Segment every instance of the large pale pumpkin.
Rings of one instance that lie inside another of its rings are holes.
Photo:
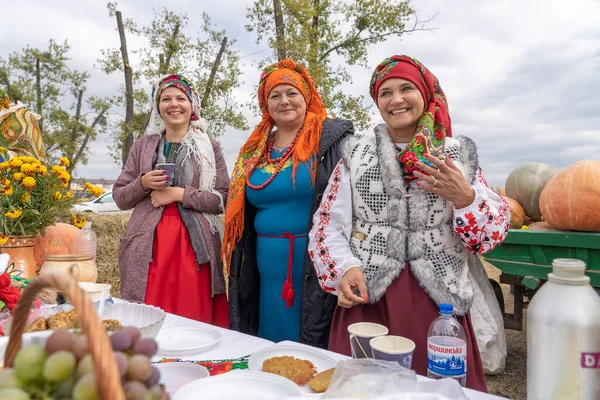
[[[526,216],[524,210],[520,204],[514,199],[509,197],[503,196],[508,203],[510,211],[510,229],[520,229],[524,224]]]
[[[73,225],[62,223],[57,223],[47,228],[46,228],[44,236],[36,238],[34,249],[34,253],[36,260],[36,264],[40,269],[48,255],[54,255],[73,254],[73,241],[77,233],[81,230]]]
[[[518,201],[525,211],[526,215],[531,216],[535,221],[539,221],[543,218],[539,208],[539,198],[542,191],[547,182],[561,170],[546,163],[530,162],[520,166],[511,172],[506,181],[505,187],[506,189],[506,196],[510,197]]]
[[[544,217],[550,227],[560,230],[573,230],[593,232],[600,232],[600,161],[592,160],[581,160],[567,167],[561,171],[547,183],[540,197],[540,208]]]

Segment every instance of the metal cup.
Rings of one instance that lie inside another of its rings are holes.
[[[169,177],[168,183],[169,187],[174,185],[175,165],[174,163],[160,163],[155,165],[155,169],[160,169],[166,171],[168,177]]]

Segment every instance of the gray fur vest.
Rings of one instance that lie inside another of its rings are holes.
[[[416,186],[415,181],[406,184],[402,177],[400,165],[396,158],[396,150],[385,124],[375,127],[375,136],[359,138],[349,136],[343,144],[342,156],[350,171],[352,191],[353,229],[350,244],[353,254],[362,261],[362,267],[367,283],[370,303],[377,302],[384,294],[387,288],[407,265],[431,299],[438,304],[447,303],[453,304],[456,315],[464,315],[470,310],[473,297],[473,289],[469,276],[468,262],[473,259],[453,229],[453,204],[437,195],[423,191]],[[475,144],[466,137],[446,138],[445,151],[461,170],[469,183],[473,184],[477,178],[478,160]]]

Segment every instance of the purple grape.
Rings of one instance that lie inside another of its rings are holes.
[[[142,354],[147,356],[151,358],[151,357],[155,355],[158,349],[158,345],[154,339],[147,338],[145,339],[141,339],[135,344],[133,349],[134,353],[138,354]]]
[[[48,338],[45,344],[45,352],[49,355],[62,350],[71,351],[74,339],[72,334],[66,329],[58,329],[51,334]]]
[[[89,353],[89,345],[88,340],[86,335],[75,335],[72,346],[72,351],[78,361],[82,359],[85,355]]]
[[[131,346],[131,336],[124,330],[120,330],[113,333],[110,337],[111,343],[114,351],[120,351],[127,352]]]
[[[130,336],[132,344],[134,344],[139,340],[141,336],[141,332],[140,331],[137,327],[133,326],[127,326],[123,328]]]
[[[152,371],[151,376],[145,381],[146,387],[150,388],[158,384],[160,379],[160,372],[156,367],[152,366]]]
[[[126,354],[122,352],[118,351],[115,351],[114,353],[120,375],[122,378],[124,376],[127,370],[128,366],[128,358]]]

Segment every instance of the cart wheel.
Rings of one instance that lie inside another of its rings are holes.
[[[505,306],[504,297],[502,289],[500,285],[496,280],[490,279],[489,280],[491,285],[493,289],[498,302],[502,313],[503,317],[506,315],[505,310]]]

